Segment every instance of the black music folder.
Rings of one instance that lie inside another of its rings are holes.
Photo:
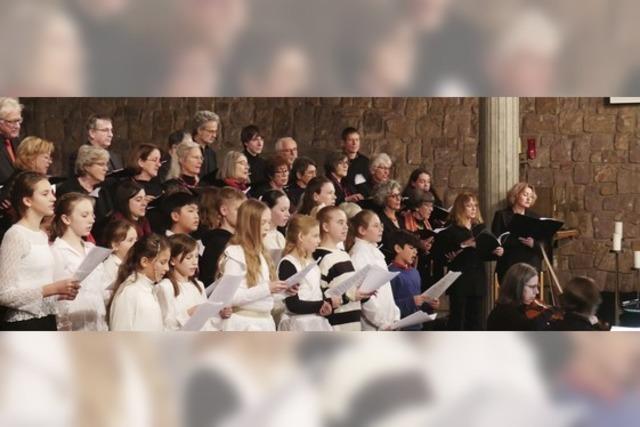
[[[519,214],[515,214],[509,226],[509,230],[514,237],[531,237],[537,240],[550,240],[553,236],[564,224],[564,222],[553,218],[535,218]]]

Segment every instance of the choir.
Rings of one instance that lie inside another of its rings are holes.
[[[51,142],[31,135],[18,143],[15,135],[0,135],[10,143],[0,148],[2,188],[0,207],[0,297],[2,330],[179,331],[206,306],[216,302],[220,305],[197,329],[211,331],[334,331],[395,330],[399,321],[420,312],[443,314],[445,305],[427,291],[449,271],[460,273],[448,290],[448,330],[586,330],[602,328],[595,315],[601,300],[596,284],[586,277],[575,278],[567,284],[559,307],[543,307],[539,302],[539,285],[544,241],[507,234],[515,214],[539,218],[531,209],[537,196],[530,183],[517,183],[507,195],[506,208],[496,213],[490,230],[484,225],[477,195],[465,192],[458,195],[449,211],[444,210],[427,170],[417,168],[404,187],[391,177],[392,160],[385,152],[370,160],[360,153],[360,133],[353,127],[342,131],[342,151],[329,154],[324,165],[326,176],[318,176],[315,161],[297,155],[297,145],[291,137],[277,140],[276,155],[263,158],[264,140],[255,124],[241,129],[242,151],[228,151],[219,166],[213,146],[221,121],[214,112],[200,111],[195,115],[191,132],[179,131],[170,135],[166,154],[158,145],[143,143],[133,149],[127,163],[110,148],[114,130],[109,116],[92,116],[87,122],[87,141],[72,155],[67,179],[46,177],[54,147]],[[96,244],[111,249],[111,254],[79,282],[75,273]],[[496,273],[500,284],[498,301],[487,320],[484,315],[490,283],[487,279],[487,261],[497,261]],[[393,277],[371,292],[362,287],[369,267],[375,267]],[[230,277],[239,277],[238,286],[225,302],[208,297]],[[487,236],[500,237],[489,249],[479,242]],[[21,113],[21,107],[9,97],[0,101]],[[402,330],[422,330],[430,326],[418,322]]]

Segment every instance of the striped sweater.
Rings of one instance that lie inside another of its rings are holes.
[[[318,264],[321,272],[321,287],[324,294],[330,288],[334,287],[354,274],[354,268],[348,253],[339,249],[331,249],[320,247],[313,254],[314,259],[319,260]],[[360,318],[361,316],[361,306],[360,302],[355,300],[356,288],[352,287],[342,298],[342,305],[336,309],[331,315],[327,317],[334,330],[343,331],[357,331],[361,330]]]

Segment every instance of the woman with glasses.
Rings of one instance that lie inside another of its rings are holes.
[[[249,197],[258,199],[266,192],[270,190],[279,190],[284,192],[289,180],[289,166],[286,158],[280,155],[276,155],[269,158],[266,163],[265,172],[267,181],[261,185],[259,184],[253,186],[249,191]],[[252,177],[252,183],[253,181],[253,171],[251,171]]]
[[[316,177],[317,171],[316,163],[311,159],[307,157],[298,157],[293,163],[293,165],[289,175],[289,183],[286,190],[287,195],[291,202],[291,213],[297,212],[297,208],[307,186],[312,179]]]
[[[248,159],[243,153],[231,150],[225,155],[222,166],[218,172],[218,179],[213,184],[218,187],[231,187],[240,191],[245,192],[249,189],[250,179],[250,169]]]
[[[0,97],[0,185],[4,185],[15,170],[16,153],[22,121],[22,111],[23,107],[16,98]]]
[[[491,312],[487,321],[487,329],[493,331],[532,331],[545,329],[551,319],[552,311],[548,310],[533,318],[527,317],[527,310],[539,294],[539,277],[536,269],[525,263],[517,263],[510,267],[504,277],[496,305]]]
[[[137,146],[130,159],[129,167],[134,175],[133,180],[144,189],[148,203],[162,194],[162,185],[158,175],[162,163],[161,161],[162,155],[160,149],[156,145],[148,143],[144,143]]]
[[[347,155],[342,152],[330,152],[326,158],[324,167],[326,177],[332,181],[336,191],[336,205],[339,205],[344,202],[358,202],[364,200],[363,196],[355,191],[347,182],[347,177],[349,166],[349,161]]]
[[[373,201],[377,207],[376,212],[378,213],[383,226],[383,233],[381,250],[384,254],[388,264],[392,262],[395,255],[392,243],[392,237],[394,233],[401,230],[401,227],[399,214],[402,200],[400,184],[393,179],[379,185],[373,194]]]

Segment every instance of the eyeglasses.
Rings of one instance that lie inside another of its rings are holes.
[[[9,120],[4,119],[0,119],[2,121],[11,126],[17,126],[22,124],[24,119],[20,118],[19,119]]]
[[[391,198],[397,199],[401,199],[401,194],[397,193],[391,193],[393,194],[389,194],[388,197]]]
[[[298,152],[298,149],[296,148],[291,148],[289,149],[283,149],[279,150],[280,153],[289,154],[293,154]]]
[[[201,131],[209,134],[213,134],[217,133],[217,129],[209,129],[203,128],[205,129],[201,129]]]
[[[287,175],[289,174],[289,170],[287,169],[281,169],[283,170],[278,170],[273,173],[276,175]]]
[[[97,163],[93,163],[93,165],[101,167],[108,167],[108,162],[95,162]]]
[[[381,170],[386,171],[390,171],[391,169],[391,167],[385,166],[378,166],[375,168]]]

